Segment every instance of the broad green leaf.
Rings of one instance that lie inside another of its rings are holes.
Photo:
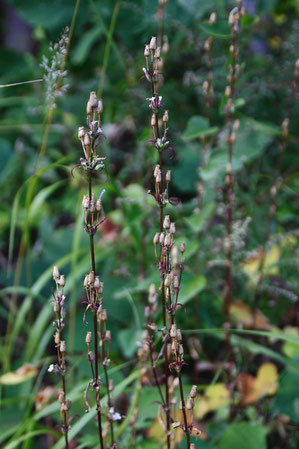
[[[184,304],[185,304],[193,298],[198,294],[205,288],[206,284],[206,278],[200,274],[189,279],[185,279],[183,278],[178,302]]]
[[[267,429],[260,424],[243,422],[241,423],[235,423],[229,426],[225,431],[221,437],[219,445],[219,449],[267,449],[266,439]]]
[[[207,119],[205,117],[199,116],[194,116],[189,119],[187,126],[182,136],[185,140],[190,140],[198,138],[205,136],[212,135],[219,131],[217,127],[209,127],[209,123]]]
[[[206,204],[202,210],[197,214],[193,214],[192,216],[188,217],[185,218],[185,222],[190,226],[193,231],[197,233],[203,230],[206,224],[206,223],[211,217],[215,208],[215,203],[213,202],[209,202],[211,203]]]

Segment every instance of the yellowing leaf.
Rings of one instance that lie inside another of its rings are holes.
[[[266,316],[262,314],[261,310],[252,311],[249,306],[245,303],[241,301],[235,301],[231,303],[229,311],[232,321],[236,322],[238,326],[242,326],[242,327],[251,329],[268,330],[272,327],[271,326]]]
[[[279,273],[279,269],[276,263],[280,260],[281,251],[278,245],[274,245],[265,255],[264,249],[258,249],[256,252],[256,256],[248,258],[242,265],[242,270],[246,273],[253,283],[257,283],[260,275],[262,263],[264,259],[264,265],[263,270],[265,275],[275,275]]]
[[[229,392],[225,384],[221,383],[216,384],[211,386],[207,388],[203,397],[197,399],[195,403],[194,415],[198,419],[202,419],[207,413],[216,411],[220,408],[225,407],[229,404]]]
[[[3,374],[0,378],[0,384],[5,385],[14,385],[22,383],[35,376],[36,376],[37,372],[37,368],[33,365],[32,364],[24,363],[22,366],[15,371],[13,371]]]
[[[166,439],[166,428],[165,415],[161,407],[159,407],[158,418],[154,422],[148,429],[148,437],[152,438],[159,442],[163,441],[163,439]],[[173,432],[174,439],[172,441],[176,443],[180,442],[184,435],[184,431],[180,428],[176,428]],[[178,421],[183,422],[183,419],[181,411],[177,410],[173,412],[172,411],[171,416],[174,421]]]
[[[237,381],[237,385],[238,389],[241,394],[242,398],[241,403],[244,405],[252,404],[259,400],[262,397],[266,395],[273,395],[276,393],[278,386],[278,374],[276,366],[272,363],[263,363],[258,370],[256,378],[250,374],[242,373],[238,375]]]

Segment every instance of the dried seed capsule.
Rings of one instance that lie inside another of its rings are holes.
[[[86,336],[85,341],[87,344],[90,344],[92,340],[92,334],[91,332],[87,332]]]
[[[95,279],[94,286],[97,290],[100,286],[100,281],[99,276],[96,276]]]
[[[170,333],[169,333],[171,338],[176,338],[177,334],[176,324],[172,324],[171,328],[170,329]]]
[[[58,313],[60,309],[60,306],[58,302],[56,300],[53,305],[53,307],[54,313]]]
[[[61,341],[60,344],[60,351],[63,353],[67,352],[66,351],[66,343],[65,341]]]
[[[158,172],[157,173],[156,178],[156,182],[157,184],[161,183],[162,178],[161,173],[161,171],[160,171]]]
[[[177,329],[177,340],[180,344],[182,341],[182,337],[181,330],[179,329]]]
[[[53,278],[56,282],[58,280],[60,276],[58,267],[56,266],[54,266],[53,269]]]
[[[177,266],[179,262],[178,253],[178,248],[177,246],[173,246],[172,250],[171,254],[172,252],[172,258],[174,266]]]
[[[165,235],[163,232],[161,234],[160,232],[159,242],[160,240],[160,245],[163,246],[164,245]]]
[[[166,215],[164,219],[163,225],[164,229],[168,230],[170,227],[170,216],[168,215]]]
[[[154,36],[153,36],[150,41],[149,47],[152,51],[156,49],[157,45],[156,41],[156,37]]]
[[[87,288],[89,283],[89,276],[87,275],[85,275],[84,282],[83,284],[85,288]]]
[[[88,195],[84,195],[82,202],[82,204],[83,208],[87,211],[89,208],[89,199]]]
[[[231,88],[230,86],[226,86],[225,91],[225,96],[227,97],[231,97],[232,91],[231,92]]]
[[[93,284],[95,280],[95,275],[93,271],[91,271],[88,276],[88,280],[89,284]]]
[[[151,284],[149,288],[149,295],[151,296],[155,296],[156,294],[156,289],[155,284]]]
[[[169,170],[166,172],[165,179],[168,184],[171,180],[171,170]]]
[[[194,399],[196,397],[197,391],[197,386],[195,385],[193,385],[190,392],[190,397]]]
[[[89,100],[87,103],[86,109],[87,115],[91,115],[92,113],[92,106]]]
[[[153,244],[156,246],[159,242],[160,234],[161,233],[157,232],[154,237],[153,240]]]
[[[183,254],[185,251],[185,245],[183,241],[180,245],[180,252]]]
[[[177,289],[175,290],[179,289],[179,280],[178,276],[174,276],[173,281],[173,285],[174,289]]]
[[[58,332],[56,332],[54,336],[54,341],[56,345],[59,345],[60,343],[60,333]]]
[[[84,127],[79,127],[78,130],[78,137],[81,141],[83,139],[85,134],[85,130]]]
[[[100,115],[103,111],[103,103],[102,99],[99,99],[98,102],[97,107],[97,111]]]
[[[99,294],[102,294],[103,292],[104,287],[104,283],[102,282],[101,281],[98,289]]]
[[[97,212],[101,212],[102,206],[101,201],[99,198],[96,202],[96,210]]]
[[[107,319],[107,311],[106,309],[102,309],[100,315],[101,322],[102,321],[106,321]]]
[[[109,383],[108,386],[109,392],[112,392],[114,389],[114,384],[113,379],[109,379]]]
[[[90,104],[93,109],[96,108],[97,108],[98,104],[97,96],[95,91],[91,91],[93,92],[90,92],[90,96],[89,100]]]
[[[164,282],[165,287],[170,287],[171,283],[171,279],[169,275],[170,274],[166,275]]]
[[[171,244],[171,236],[170,234],[166,234],[164,242],[164,245],[168,248],[170,248]]]
[[[193,410],[194,406],[194,402],[192,398],[190,397],[189,397],[186,404],[186,409],[189,410]]]
[[[145,44],[144,55],[146,57],[150,56],[150,48],[148,44],[146,46]]]
[[[91,141],[89,133],[85,133],[84,138],[84,146],[87,153],[88,154],[89,154],[90,146],[91,145]]]
[[[110,342],[111,340],[111,331],[110,330],[106,330],[105,336],[105,340]]]
[[[58,400],[60,404],[63,404],[65,400],[65,395],[63,391],[60,391],[59,393]]]
[[[170,234],[173,234],[171,235],[175,234],[176,230],[175,224],[173,221],[170,225]]]
[[[65,285],[65,277],[64,275],[60,275],[59,282],[60,286],[63,288]]]
[[[154,57],[156,58],[154,59],[160,59],[161,51],[161,47],[157,47],[155,51]]]
[[[166,123],[168,122],[169,118],[168,110],[165,110],[163,116],[163,122]]]
[[[157,125],[157,119],[156,114],[152,114],[151,119],[151,126],[154,127]]]

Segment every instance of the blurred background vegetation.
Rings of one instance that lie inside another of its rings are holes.
[[[113,1],[35,0],[1,0],[0,147],[0,223],[1,343],[0,354],[2,373],[0,379],[1,405],[0,442],[7,448],[63,448],[56,426],[59,419],[54,376],[46,372],[54,357],[51,296],[53,264],[57,265],[66,276],[68,324],[67,344],[70,367],[68,378],[73,413],[79,414],[72,424],[74,447],[96,447],[96,430],[92,414],[84,415],[83,391],[90,375],[86,355],[82,278],[90,266],[88,240],[83,230],[82,198],[87,186],[78,170],[71,178],[70,169],[83,155],[76,128],[85,124],[85,106],[91,90],[100,92],[104,101],[103,127],[106,138],[101,149],[107,158],[105,173],[100,175],[95,187],[97,193],[106,188],[103,203],[107,219],[97,240],[97,266],[105,288],[104,301],[112,334],[112,358],[116,363],[110,373],[118,387],[117,409],[124,415],[128,413],[138,375],[136,352],[144,326],[144,308],[149,284],[159,281],[155,272],[152,239],[157,227],[153,201],[146,192],[152,185],[152,167],[158,157],[149,144],[148,86],[143,77],[144,46],[159,27],[158,2],[150,0]],[[204,429],[206,439],[196,441],[196,448],[216,449],[297,448],[299,443],[299,375],[298,222],[298,102],[291,87],[299,45],[298,0],[244,0],[246,11],[239,40],[241,72],[237,87],[236,115],[240,121],[233,162],[236,183],[234,211],[234,271],[232,321],[242,332],[233,335],[235,374],[235,411],[233,419],[229,419],[226,349],[222,327],[225,320],[222,303],[225,274],[225,207],[223,190],[227,158],[225,138],[224,91],[226,83],[229,40],[228,14],[235,2],[223,0],[170,0],[165,11],[163,30],[169,41],[169,49],[164,61],[165,84],[160,89],[164,106],[170,113],[170,132],[175,154],[166,155],[165,162],[173,174],[171,195],[182,200],[177,207],[167,206],[167,211],[176,220],[178,240],[186,243],[186,267],[180,300],[187,308],[178,312],[178,321],[186,331],[185,342],[188,364],[184,371],[186,393],[192,384],[199,385],[196,419]],[[155,423],[157,409],[155,389],[148,384],[140,394],[137,438],[133,442],[130,427],[121,429],[119,448],[161,448],[161,431]],[[50,47],[73,22],[73,27],[62,85],[56,108],[50,111],[52,86],[46,81],[7,87],[3,85],[44,78],[43,55],[51,62],[59,50]],[[276,178],[281,141],[281,122],[290,117],[290,132],[279,170],[279,190],[269,236],[265,243],[271,188]],[[202,88],[209,69],[203,43],[211,34],[214,38],[213,61],[214,96],[208,123]],[[252,314],[263,249],[266,253],[263,282],[259,303],[259,323]],[[207,164],[201,171],[205,130],[217,126]],[[203,208],[198,206],[198,182],[204,182]],[[213,10],[218,14],[215,26],[209,26],[208,19]]]

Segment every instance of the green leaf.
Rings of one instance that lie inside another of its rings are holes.
[[[291,366],[287,366],[282,374],[279,388],[276,395],[275,401],[273,405],[273,409],[281,414],[284,414],[290,417],[293,422],[299,422],[299,391],[298,376],[298,372],[294,371]],[[292,359],[292,365],[294,365],[299,369],[299,355]]]
[[[201,30],[206,34],[209,36],[212,36],[218,38],[226,39],[230,39],[231,35],[229,25],[227,21],[217,21],[215,24],[203,23],[200,26]]]
[[[206,223],[210,218],[215,208],[215,203],[213,202],[209,202],[211,203],[206,204],[199,214],[194,214],[190,217],[185,218],[185,222],[189,225],[194,232],[197,233],[203,230],[206,224]]]
[[[225,431],[222,436],[220,440],[219,449],[266,449],[266,439],[267,429],[260,424],[250,423],[242,422],[244,423],[236,423],[229,426]]]
[[[194,116],[189,119],[187,126],[182,136],[185,140],[189,140],[199,138],[205,136],[212,135],[218,132],[218,127],[213,127],[209,128],[209,123],[207,119],[201,116]]]
[[[193,277],[189,279],[183,279],[178,302],[182,304],[186,304],[188,302],[204,289],[206,285],[206,279],[203,275],[199,275]]]
[[[72,58],[72,62],[76,65],[81,64],[85,61],[88,56],[92,46],[99,38],[103,32],[99,26],[98,26],[86,31],[81,38],[77,46],[74,51],[74,54]]]

